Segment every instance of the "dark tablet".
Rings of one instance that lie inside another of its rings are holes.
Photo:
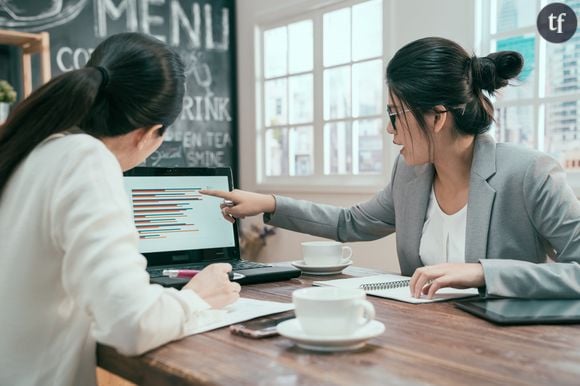
[[[517,299],[479,299],[477,300],[468,300],[454,303],[458,308],[495,323],[500,324],[551,324],[580,323],[580,299],[535,300]]]

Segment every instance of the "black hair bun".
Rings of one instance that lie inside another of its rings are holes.
[[[497,90],[508,85],[510,80],[516,77],[522,70],[524,62],[523,56],[519,53],[514,51],[500,51],[489,55],[486,57],[473,57],[471,61],[472,67],[472,71],[473,87],[481,90],[485,90],[492,94]]]

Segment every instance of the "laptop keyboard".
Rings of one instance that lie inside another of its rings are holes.
[[[200,270],[204,268],[211,263],[204,262],[206,263],[194,263],[186,265],[181,265],[178,267],[155,267],[147,268],[147,272],[149,273],[151,277],[157,278],[158,277],[162,277],[162,271],[165,269],[187,269]],[[232,266],[234,271],[261,268],[272,267],[266,264],[247,261],[238,260],[233,262],[229,262]]]

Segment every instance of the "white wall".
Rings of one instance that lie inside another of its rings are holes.
[[[251,190],[260,190],[256,185],[256,168],[255,159],[256,143],[255,98],[256,94],[255,63],[256,52],[254,43],[256,24],[274,20],[283,15],[293,16],[302,13],[306,10],[322,7],[339,2],[331,0],[237,0],[237,31],[238,96],[240,188]],[[422,37],[433,36],[442,36],[453,40],[463,45],[469,52],[474,50],[474,23],[475,1],[465,0],[385,0],[385,54],[391,57],[397,49],[409,42]],[[395,236],[391,235],[381,240],[361,243],[348,243],[353,249],[353,257],[357,265],[392,271],[399,271],[396,255]],[[276,236],[268,238],[267,245],[258,259],[265,261],[295,260],[300,258],[300,241],[317,239],[312,236],[300,234],[279,229]],[[296,198],[341,206],[348,206],[367,199],[373,194],[342,194],[338,192],[329,192],[324,194],[304,193],[289,193],[279,190],[271,193],[286,195]],[[248,220],[261,224],[261,216]]]

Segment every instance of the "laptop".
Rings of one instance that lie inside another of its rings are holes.
[[[233,266],[233,271],[244,276],[235,280],[241,284],[247,284],[286,280],[300,276],[301,271],[291,267],[282,267],[241,260],[237,222],[231,224],[222,217],[220,206],[221,199],[199,194],[200,189],[213,189],[231,191],[233,187],[232,169],[226,167],[214,168],[173,168],[137,167],[125,173],[124,178],[125,189],[132,206],[135,223],[139,236],[139,250],[147,260],[147,270],[151,278],[151,282],[170,287],[180,288],[188,282],[188,278],[171,278],[162,275],[164,269],[195,269],[200,270],[210,264],[218,262],[227,262]]]

